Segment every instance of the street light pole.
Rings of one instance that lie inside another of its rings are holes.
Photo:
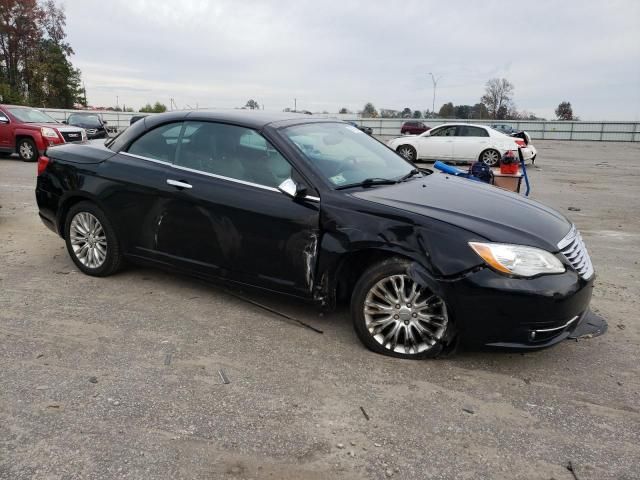
[[[436,90],[437,84],[442,75],[441,75],[436,78],[432,72],[427,73],[431,76],[433,85],[433,93],[432,110],[432,114],[435,114],[435,106]]]

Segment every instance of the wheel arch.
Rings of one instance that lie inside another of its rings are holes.
[[[27,139],[33,142],[35,146],[37,151],[37,155],[42,154],[44,150],[40,148],[38,140],[35,136],[29,133],[22,132],[16,133],[15,138],[14,152],[19,154],[19,145],[22,140]]]
[[[342,254],[335,269],[334,274],[335,281],[333,287],[335,296],[337,300],[346,300],[350,299],[351,294],[356,283],[368,268],[375,264],[393,259],[404,260],[410,263],[416,260],[408,256],[389,249],[378,247],[372,247],[347,252]]]
[[[64,229],[68,213],[73,206],[83,201],[88,201],[95,204],[104,211],[104,208],[96,197],[86,192],[75,192],[69,194],[62,199],[59,206],[57,223],[59,235],[63,238],[65,238],[65,234]]]

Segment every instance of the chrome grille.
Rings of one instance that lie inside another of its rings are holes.
[[[60,132],[64,138],[65,142],[72,142],[81,141],[82,139],[82,133],[79,129],[78,131],[62,131]]]
[[[567,260],[584,279],[590,279],[594,273],[594,269],[586,247],[580,234],[576,227],[572,226],[570,232],[558,243],[558,247]]]

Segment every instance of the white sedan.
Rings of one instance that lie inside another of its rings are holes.
[[[511,137],[485,125],[463,124],[455,124],[451,123],[438,126],[419,135],[404,136],[391,139],[387,142],[388,146],[409,160],[445,160],[465,162],[482,161],[490,166],[498,165],[503,155],[510,150],[516,153],[519,147],[525,160],[530,160],[535,157],[535,150],[532,144],[526,145],[523,139]]]

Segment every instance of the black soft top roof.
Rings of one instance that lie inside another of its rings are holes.
[[[163,124],[187,120],[200,121],[210,121],[234,124],[259,131],[268,125],[278,128],[292,125],[325,122],[341,122],[336,119],[318,118],[305,114],[243,110],[195,110],[193,111],[175,111],[145,116],[143,119],[135,122],[115,138],[105,143],[112,150],[119,151],[126,147],[130,142],[146,131]]]
[[[329,121],[333,122],[341,120],[314,117],[304,114],[281,112],[270,112],[258,110],[195,110],[193,111],[174,111],[145,117],[146,126],[148,128],[158,124],[181,120],[212,121],[231,123],[253,129],[259,130],[268,125],[281,126],[305,123],[325,122]]]

